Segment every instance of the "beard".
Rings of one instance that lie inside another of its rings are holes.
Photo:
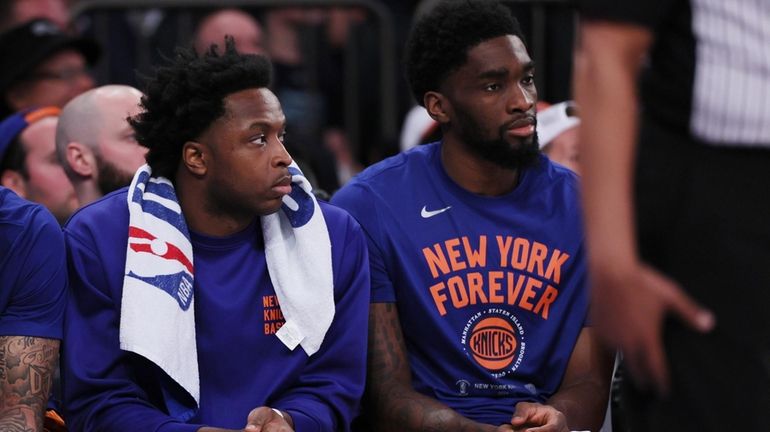
[[[537,132],[530,137],[520,139],[518,143],[512,144],[505,139],[508,127],[504,125],[499,128],[496,137],[492,139],[480,139],[484,134],[479,124],[464,112],[458,112],[458,124],[462,140],[469,151],[484,160],[495,164],[503,168],[514,170],[529,167],[535,164],[540,153]]]
[[[124,172],[111,163],[97,156],[98,178],[98,187],[103,196],[104,195],[121,188],[130,185],[133,178],[133,173]]]

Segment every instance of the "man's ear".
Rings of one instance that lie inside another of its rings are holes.
[[[78,142],[71,142],[67,144],[65,153],[67,165],[77,174],[84,177],[95,177],[97,172],[96,161],[93,151],[90,147]]]
[[[448,113],[451,108],[451,104],[443,94],[433,91],[429,91],[425,93],[423,100],[424,105],[428,113],[433,119],[442,124],[449,123],[450,119]]]
[[[27,198],[26,187],[26,182],[20,171],[13,170],[7,169],[0,176],[0,184],[5,187],[12,190],[19,196],[23,198]]]
[[[203,176],[206,174],[207,170],[208,150],[205,145],[195,141],[188,141],[183,145],[182,154],[182,164],[195,176]]]

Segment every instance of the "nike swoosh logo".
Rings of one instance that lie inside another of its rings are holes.
[[[422,218],[429,218],[441,213],[445,212],[451,208],[451,206],[448,206],[444,208],[436,210],[431,211],[427,210],[427,206],[424,206],[421,211],[421,214]]]

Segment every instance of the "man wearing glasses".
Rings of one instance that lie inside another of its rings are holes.
[[[6,117],[14,112],[34,106],[62,106],[79,94],[94,87],[94,81],[88,72],[88,67],[94,65],[100,54],[99,46],[92,40],[68,35],[53,23],[43,19],[36,19],[11,29],[0,35],[0,118]]]

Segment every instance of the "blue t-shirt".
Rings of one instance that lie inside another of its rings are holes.
[[[486,197],[467,192],[448,177],[441,163],[439,142],[384,160],[361,173],[333,197],[332,203],[346,209],[357,219],[368,236],[372,283],[372,302],[396,302],[408,352],[414,389],[438,400],[472,420],[490,424],[509,423],[517,401],[546,401],[559,387],[575,343],[586,318],[588,303],[585,257],[576,175],[541,156],[536,166],[523,171],[518,187],[504,196]]]
[[[284,321],[266,266],[261,226],[257,221],[241,232],[227,237],[210,237],[191,232],[195,270],[194,284],[196,331],[200,377],[200,406],[195,416],[185,423],[168,416],[159,382],[166,377],[156,366],[138,355],[119,350],[119,331],[121,300],[126,254],[129,215],[126,202],[127,192],[123,189],[79,210],[65,227],[65,239],[69,252],[70,283],[72,287],[65,326],[66,347],[63,356],[64,395],[67,422],[71,430],[150,431],[195,431],[202,425],[241,430],[251,409],[266,405],[290,412],[297,431],[345,431],[357,409],[365,380],[367,306],[369,301],[369,279],[365,240],[358,224],[344,211],[319,202],[330,235],[336,308],[334,320],[319,351],[309,358],[301,347],[291,351],[274,335]]]
[[[67,281],[64,244],[61,229],[52,215],[42,206],[22,199],[8,189],[0,186],[0,280],[2,284],[0,291],[0,336],[26,336],[55,339],[62,339],[62,323],[66,301]]]

